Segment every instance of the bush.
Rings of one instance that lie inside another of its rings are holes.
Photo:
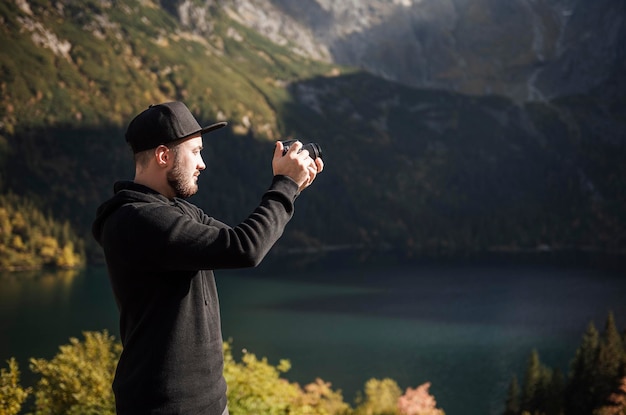
[[[111,386],[122,345],[114,340],[105,329],[103,332],[84,332],[84,343],[75,338],[71,338],[69,345],[60,346],[60,352],[50,361],[43,359],[31,359],[31,370],[42,376],[35,389],[35,415],[54,415],[58,414],[75,415],[115,415],[115,407],[114,398]]]
[[[398,405],[399,399],[402,394],[401,389],[394,380],[387,378],[382,380],[374,379],[368,380],[365,385],[365,398],[361,397],[357,399],[358,406],[355,410],[355,415],[399,415]]]
[[[224,347],[224,375],[228,386],[227,393],[229,410],[232,415],[262,414],[267,415],[444,415],[443,411],[437,409],[435,399],[427,392],[431,383],[426,383],[415,389],[408,388],[404,396],[395,381],[391,379],[370,379],[365,386],[365,398],[360,397],[354,410],[343,399],[341,391],[333,390],[330,383],[317,379],[304,387],[280,377],[290,369],[289,361],[281,359],[276,366],[269,364],[266,358],[259,359],[254,354],[244,351],[240,363],[233,358],[231,343],[225,342]],[[30,370],[42,376],[34,388],[34,415],[115,415],[115,400],[111,386],[122,346],[105,330],[101,332],[83,332],[84,340],[70,338],[70,343],[59,347],[60,351],[51,360],[31,358]],[[23,403],[31,392],[31,388],[22,388],[19,383],[19,372],[16,361],[12,358],[9,362],[9,370],[2,369],[0,373],[0,415],[17,415]]]
[[[15,415],[19,413],[22,405],[30,393],[30,388],[24,388],[20,386],[20,373],[18,365],[14,358],[7,361],[9,367],[8,372],[5,368],[0,369],[0,415]]]
[[[401,415],[444,415],[444,412],[440,409],[436,408],[436,402],[435,397],[429,394],[430,382],[427,382],[414,389],[412,388],[407,388],[405,394],[400,397],[398,401],[398,408]]]
[[[236,362],[233,357],[230,343],[225,343],[224,348],[225,367],[224,374],[228,387],[228,399],[229,411],[232,415],[257,414],[282,415],[337,415],[348,414],[349,406],[344,403],[340,392],[333,391],[328,384],[319,379],[303,388],[296,383],[291,383],[280,376],[291,368],[288,360],[281,360],[277,366],[272,366],[265,358],[259,359],[252,353],[244,352],[240,363]]]

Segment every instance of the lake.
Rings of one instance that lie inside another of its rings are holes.
[[[508,384],[515,373],[521,382],[527,358],[535,348],[543,363],[566,371],[587,326],[592,320],[601,331],[608,313],[613,310],[620,331],[626,327],[626,279],[623,272],[607,271],[589,267],[568,267],[480,262],[462,263],[427,263],[408,265],[362,265],[354,267],[319,267],[278,272],[265,268],[250,270],[217,272],[224,337],[232,340],[234,350],[245,349],[276,364],[282,357],[290,360],[293,368],[284,376],[305,385],[319,377],[343,391],[344,400],[351,403],[369,378],[393,378],[402,389],[431,381],[431,392],[447,415],[501,414]],[[104,268],[96,267],[79,272],[0,273],[0,360],[15,356],[19,361],[24,383],[33,381],[27,363],[29,357],[51,358],[70,337],[82,337],[82,331],[107,329],[118,338],[117,313]]]

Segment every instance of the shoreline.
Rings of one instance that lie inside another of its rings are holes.
[[[488,250],[471,252],[445,251],[415,255],[407,255],[399,251],[387,247],[374,249],[356,245],[344,245],[313,248],[303,248],[277,249],[270,252],[259,267],[260,270],[274,271],[278,268],[299,269],[347,268],[357,266],[379,267],[403,265],[408,266],[433,265],[470,266],[488,265],[529,266],[535,265],[600,269],[608,271],[623,272],[626,278],[626,252],[598,250],[586,247],[580,248],[555,248],[547,249],[543,247],[523,249],[511,249],[493,248]]]

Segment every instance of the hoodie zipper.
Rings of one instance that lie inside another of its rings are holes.
[[[201,285],[203,297],[203,299],[205,307],[208,307],[208,295],[205,278],[205,273],[201,270],[200,275]]]

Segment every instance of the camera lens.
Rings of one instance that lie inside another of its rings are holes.
[[[309,154],[312,159],[315,159],[319,157],[321,158],[322,156],[322,151],[320,146],[316,143],[309,143],[305,145],[302,148],[308,150]]]
[[[302,147],[300,151],[304,149],[308,151],[311,158],[315,159],[322,156],[322,150],[318,143],[308,143]],[[283,142],[283,155],[285,155],[289,149],[290,146],[298,140],[288,140]]]

